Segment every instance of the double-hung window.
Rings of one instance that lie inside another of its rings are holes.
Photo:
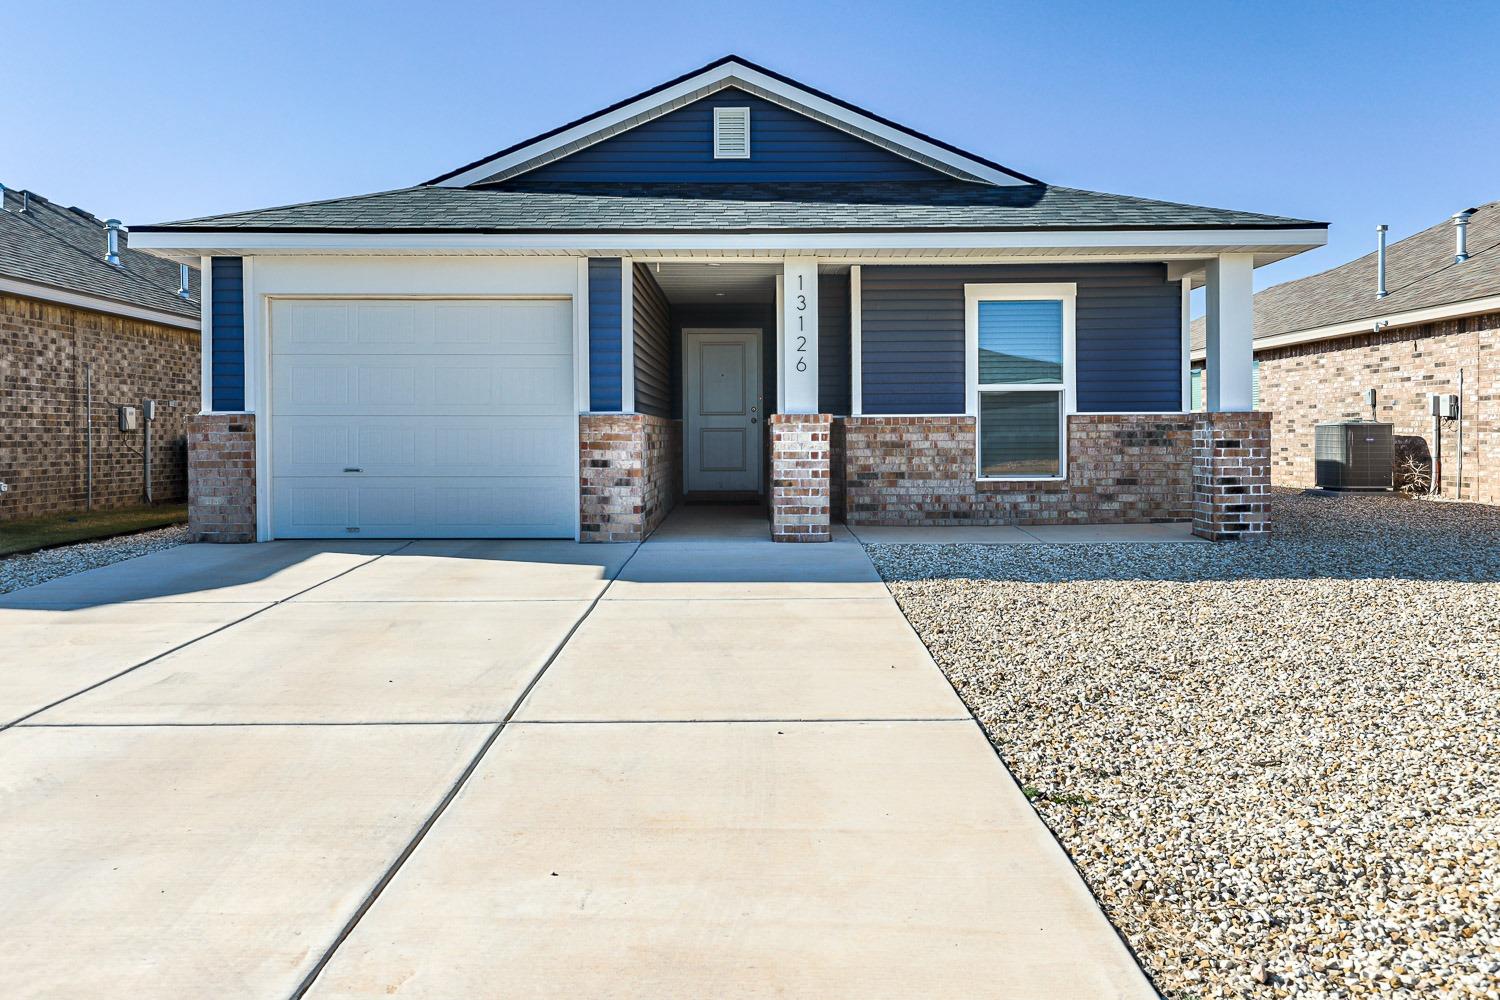
[[[1075,286],[1071,284],[990,284],[966,286],[966,323],[968,387],[968,412],[977,418],[977,479],[1066,479],[1066,417],[1073,407]]]

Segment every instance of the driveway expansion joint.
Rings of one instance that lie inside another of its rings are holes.
[[[408,542],[396,549],[376,554],[370,558],[288,596],[265,603],[252,612],[170,648],[10,721],[0,725],[0,732],[4,731],[105,685],[126,675],[213,636],[235,627],[246,621],[317,588],[366,566],[390,554],[401,551],[413,543]]]

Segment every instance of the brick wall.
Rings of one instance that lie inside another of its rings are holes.
[[[1314,427],[1322,422],[1370,417],[1362,395],[1369,387],[1378,390],[1377,419],[1393,423],[1398,445],[1428,456],[1433,442],[1426,393],[1458,393],[1459,371],[1463,371],[1464,498],[1500,504],[1500,391],[1495,384],[1500,372],[1500,312],[1483,315],[1258,352],[1260,363],[1261,408],[1273,412],[1271,480],[1278,485],[1309,487],[1315,484]],[[1443,423],[1443,493],[1453,497],[1457,491],[1458,428],[1455,421]]]
[[[844,419],[847,488],[846,517],[851,524],[888,525],[1096,524],[1191,521],[1193,415],[1073,415],[1068,420],[1069,479],[1064,482],[976,482],[976,423],[972,416],[864,416]]]
[[[158,418],[152,429],[152,478],[155,501],[180,502],[187,498],[185,438],[187,421],[200,407],[200,350],[197,332],[0,293],[0,477],[11,489],[0,497],[0,521],[85,508],[87,490],[85,364],[92,364],[94,444],[94,506],[103,509],[144,503],[143,434],[118,431],[117,404],[139,406],[145,397],[158,400]]]
[[[591,542],[640,541],[659,525],[681,496],[681,421],[641,414],[585,414],[580,417],[580,493],[581,541]]]
[[[229,543],[254,542],[256,532],[255,415],[247,413],[197,414],[188,419],[187,435],[189,498],[189,531],[193,541]]]
[[[847,496],[846,481],[846,438],[845,417],[834,416],[830,426],[830,468],[829,487],[831,520],[838,522],[845,521]]]
[[[677,504],[683,493],[682,464],[682,421],[649,415],[641,415],[646,459],[643,508],[643,537],[656,529]]]
[[[830,513],[830,455],[833,418],[827,414],[774,414],[769,417],[771,446],[771,532],[774,542],[825,542],[831,540]]]
[[[1270,529],[1268,492],[1270,471],[1271,415],[1265,412],[1195,413],[1193,440],[1193,529],[1195,535],[1216,541],[1265,538]]]

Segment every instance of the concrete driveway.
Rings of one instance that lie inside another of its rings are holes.
[[[0,982],[16,997],[641,997],[1153,997],[1153,991],[847,534],[829,546],[779,546],[743,530],[729,540],[685,514],[643,546],[510,542],[281,543],[172,549],[0,597],[0,679]]]

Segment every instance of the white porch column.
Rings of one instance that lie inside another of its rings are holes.
[[[1206,269],[1206,342],[1205,409],[1210,412],[1244,412],[1252,410],[1253,348],[1253,255],[1249,253],[1229,253],[1209,260]]]
[[[815,414],[819,412],[818,379],[818,277],[816,260],[811,259],[787,259],[784,263],[782,305],[781,342],[778,346],[778,367],[781,374],[782,412],[790,414]]]

